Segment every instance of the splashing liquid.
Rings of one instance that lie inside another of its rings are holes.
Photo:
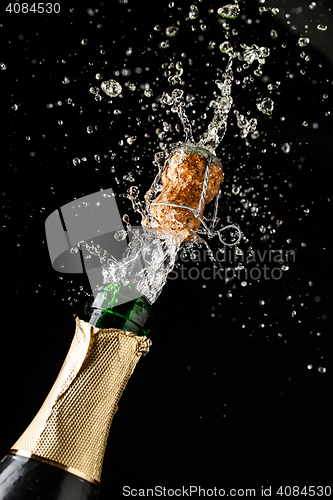
[[[213,111],[213,117],[205,132],[195,142],[191,125],[185,110],[184,95],[184,91],[180,89],[174,89],[171,94],[164,92],[160,100],[162,106],[170,106],[172,112],[177,114],[183,127],[183,131],[186,143],[191,143],[206,149],[216,157],[216,151],[226,134],[228,117],[233,104],[232,91],[232,85],[234,81],[233,68],[233,60],[236,58],[250,66],[255,61],[259,62],[258,72],[270,53],[269,48],[255,45],[249,46],[241,44],[242,51],[235,51],[229,42],[226,41],[220,44],[220,51],[228,56],[228,61],[221,80],[214,80],[220,94],[215,93],[215,99],[210,101],[209,106]],[[238,125],[242,130],[241,137],[246,137],[249,132],[254,132],[257,124],[256,118],[249,121],[241,121],[240,114],[236,109],[235,114],[239,116]],[[271,99],[265,97],[258,109],[264,113],[271,114],[273,109],[274,104]]]
[[[159,171],[151,187],[146,194],[144,205],[139,198],[139,189],[135,186],[131,187],[127,196],[131,200],[134,211],[141,215],[142,227],[132,229],[127,216],[123,217],[127,227],[127,233],[131,233],[132,238],[122,259],[118,261],[102,249],[86,245],[87,250],[100,258],[104,283],[115,283],[134,286],[138,290],[152,303],[158,298],[169,274],[172,270],[181,244],[185,241],[190,250],[196,245],[200,246],[205,245],[211,257],[212,253],[206,241],[196,233],[202,234],[211,238],[214,234],[218,234],[223,244],[236,245],[240,240],[241,232],[236,230],[231,243],[224,243],[219,232],[213,232],[217,221],[217,211],[219,195],[219,184],[223,178],[221,162],[216,158],[216,151],[225,137],[229,114],[233,105],[232,86],[234,80],[233,63],[236,58],[247,67],[257,60],[259,72],[269,53],[269,48],[241,44],[241,51],[235,51],[227,40],[220,44],[221,53],[228,56],[226,67],[220,80],[214,80],[218,90],[209,104],[213,112],[213,116],[206,129],[196,140],[187,114],[183,89],[176,88],[170,93],[164,92],[159,99],[162,108],[170,107],[172,113],[176,113],[183,128],[184,143],[173,144],[165,151],[155,154],[155,163],[159,164]],[[241,137],[245,138],[256,130],[257,120],[245,118],[239,111],[234,110]],[[169,181],[169,198],[162,198],[164,185],[159,182],[164,172],[171,173],[170,166],[176,157],[175,167]],[[215,196],[215,202],[210,227],[202,216],[205,202],[210,202]],[[265,114],[271,114],[274,102],[269,99],[263,99],[256,107]],[[221,15],[232,17],[238,15],[239,7],[235,5],[232,11],[227,5]],[[217,173],[219,168],[221,173],[212,194],[206,197],[211,189],[208,184]],[[185,183],[189,192],[187,199],[181,187],[181,174],[188,177]],[[200,182],[193,181],[193,173],[200,163],[201,167]],[[186,173],[180,174],[180,168],[185,166]],[[202,168],[208,162],[208,169]],[[152,198],[162,192],[156,199]],[[173,194],[170,199],[170,190]],[[241,252],[237,246],[236,251]]]

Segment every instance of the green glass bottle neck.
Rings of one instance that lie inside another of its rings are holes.
[[[152,315],[151,308],[147,300],[144,296],[138,296],[137,290],[130,286],[108,284],[100,287],[97,294],[87,305],[84,311],[85,315],[85,320],[98,328],[104,329],[115,328],[131,332],[137,335],[148,335],[151,328],[152,320]]]

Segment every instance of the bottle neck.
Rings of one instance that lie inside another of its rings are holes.
[[[121,285],[109,284],[100,286],[97,293],[86,306],[84,312],[85,315],[84,320],[88,322],[95,327],[103,329],[115,328],[133,333],[140,336],[146,336],[150,333],[151,325],[153,320],[150,306],[147,300],[144,296],[138,296],[139,292],[129,285]]]

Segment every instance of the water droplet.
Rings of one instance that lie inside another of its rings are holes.
[[[308,45],[310,41],[310,39],[306,37],[299,37],[298,42],[297,42],[300,47],[303,47]]]
[[[164,49],[169,48],[170,44],[168,40],[164,41],[163,41],[159,44],[159,48]]]
[[[168,37],[173,37],[178,33],[179,29],[175,26],[170,26],[166,28],[165,32]]]
[[[229,42],[227,41],[225,41],[221,43],[219,47],[220,51],[227,54],[232,54],[233,52],[233,48]]]
[[[80,159],[76,157],[77,158],[75,158],[72,160],[74,165],[76,166],[80,164]]]
[[[120,230],[115,232],[114,237],[117,241],[122,241],[126,238],[127,234],[128,233],[124,230]]]
[[[281,146],[281,150],[286,154],[288,154],[290,152],[291,148],[289,143],[285,143]]]
[[[144,91],[144,95],[147,97],[151,97],[153,96],[153,92],[152,89],[145,89]]]
[[[278,34],[276,30],[271,30],[270,32],[270,36],[274,39],[278,37]]]
[[[318,372],[322,373],[326,373],[326,368],[321,366],[318,367]]]
[[[313,366],[311,363],[307,365],[307,367],[309,370],[313,368]]]
[[[93,134],[93,127],[92,126],[88,126],[87,129],[87,133],[91,134],[92,132]]]
[[[135,136],[131,136],[127,138],[126,141],[128,144],[132,145],[135,141],[137,137]]]
[[[123,178],[124,181],[134,182],[135,180],[131,172],[129,173],[124,175]]]
[[[81,41],[81,45],[87,45],[88,41],[87,39],[82,39]]]
[[[102,82],[101,87],[101,88],[107,95],[111,97],[115,97],[119,95],[121,93],[122,89],[121,85],[116,81],[112,79]]]
[[[321,31],[325,31],[327,30],[327,26],[326,25],[318,24],[317,27],[317,29]]]
[[[196,5],[191,5],[189,11],[189,18],[192,20],[196,19],[199,15],[199,11]]]
[[[233,19],[237,17],[239,15],[240,11],[239,5],[237,3],[235,4],[228,4],[218,9],[217,12],[220,16],[224,18]]]
[[[92,87],[90,87],[89,92],[93,94],[98,94],[100,89],[98,87],[94,86]]]
[[[131,72],[132,71],[128,68],[125,67],[121,69],[121,72],[122,76],[130,76]]]
[[[258,110],[262,112],[267,115],[271,115],[274,107],[274,102],[269,98],[263,98],[257,105]]]

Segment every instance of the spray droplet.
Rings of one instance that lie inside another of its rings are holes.
[[[225,18],[232,19],[236,18],[239,14],[240,13],[240,9],[238,4],[228,4],[224,6],[219,8],[217,11],[217,12],[220,16]]]
[[[167,27],[165,32],[168,37],[174,37],[178,32],[179,31],[177,27],[175,26],[170,26],[168,27]]]
[[[151,97],[153,96],[153,92],[152,89],[145,89],[144,91],[144,95],[147,97]]]
[[[164,49],[165,49],[169,48],[170,44],[168,40],[164,41],[163,41],[159,44],[159,48]]]
[[[101,88],[107,95],[111,97],[115,97],[119,95],[121,93],[122,89],[121,85],[116,81],[112,79],[110,79],[110,80],[102,82],[101,87]]]
[[[196,19],[199,15],[199,11],[197,7],[195,5],[191,5],[189,11],[189,18],[192,20]]]
[[[309,44],[310,40],[309,38],[303,37],[299,37],[298,41],[298,45],[301,47],[307,46]]]
[[[118,241],[122,241],[126,238],[127,232],[124,230],[120,230],[118,231],[114,234],[114,238]]]
[[[271,115],[274,107],[274,102],[269,98],[265,98],[261,100],[257,105],[258,110],[262,112],[267,115]]]
[[[228,41],[224,41],[224,42],[220,44],[219,48],[221,52],[228,54],[232,54],[233,52],[233,48],[229,42]]]
[[[289,143],[285,143],[281,146],[281,150],[286,154],[288,154],[290,152],[291,148]]]

